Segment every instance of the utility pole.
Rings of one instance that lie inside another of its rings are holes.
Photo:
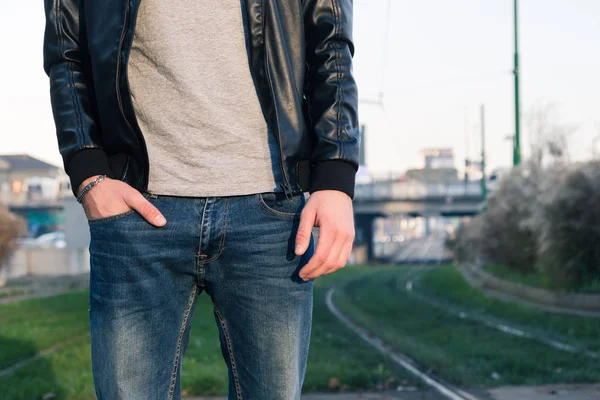
[[[514,0],[514,42],[515,47],[514,60],[514,70],[515,102],[515,132],[513,148],[513,165],[516,166],[520,164],[521,160],[520,133],[520,104],[519,81],[519,64],[518,41],[518,0]]]
[[[481,117],[480,115],[481,121],[481,169],[482,173],[481,184],[482,199],[485,205],[487,198],[487,181],[485,169],[486,167],[485,142],[485,111],[483,103],[481,106]]]

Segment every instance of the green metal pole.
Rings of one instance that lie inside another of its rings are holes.
[[[514,69],[515,101],[515,131],[513,151],[513,165],[516,166],[521,163],[520,130],[520,104],[519,81],[519,64],[518,41],[518,7],[517,0],[514,0],[514,39],[515,43],[514,64]]]
[[[482,200],[485,204],[487,197],[487,193],[486,174],[485,170],[486,166],[485,143],[485,111],[483,103],[481,106],[481,169],[482,173],[481,184]]]

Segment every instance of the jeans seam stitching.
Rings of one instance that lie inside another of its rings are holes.
[[[176,381],[179,364],[182,340],[184,335],[187,328],[187,324],[189,317],[190,311],[192,307],[194,299],[195,299],[197,290],[196,286],[194,284],[188,303],[186,310],[184,312],[184,318],[181,325],[177,343],[176,352],[174,361],[173,365],[173,369],[169,391],[168,399],[172,400]]]
[[[262,193],[258,193],[258,201],[261,207],[267,212],[273,215],[290,219],[298,218],[298,214],[296,213],[286,213],[271,209],[264,201],[263,196],[262,198]]]
[[[231,365],[232,370],[232,374],[234,378],[234,383],[236,390],[236,400],[243,400],[241,393],[241,388],[239,384],[239,379],[236,365],[231,341],[224,318],[223,317],[214,303],[213,302],[213,307],[218,318],[224,335],[227,347]]]
[[[208,263],[213,261],[215,260],[223,253],[224,249],[224,245],[226,233],[226,225],[228,209],[230,198],[228,197],[225,202],[225,205],[222,225],[222,229],[223,233],[219,246],[219,250],[217,254],[211,258],[207,260],[204,261],[204,263]]]
[[[200,220],[199,238],[198,251],[197,256],[201,256],[202,254],[202,246],[204,230],[204,222],[209,199],[207,198],[204,203]],[[204,262],[208,262],[205,259]]]
[[[106,217],[102,218],[92,219],[88,219],[88,223],[94,225],[92,224],[97,224],[119,219],[127,216],[135,212],[137,210],[133,209],[128,210],[128,211],[111,216]]]

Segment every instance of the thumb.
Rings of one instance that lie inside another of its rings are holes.
[[[158,227],[160,227],[166,224],[166,220],[162,213],[139,192],[136,191],[135,193],[132,192],[127,198],[127,202],[131,207],[137,211],[150,223]]]
[[[312,230],[314,225],[316,214],[315,210],[312,208],[305,208],[301,214],[300,221],[296,237],[295,254],[299,256],[303,254],[308,247],[310,240]]]

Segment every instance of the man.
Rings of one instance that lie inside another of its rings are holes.
[[[98,399],[180,399],[181,360],[187,345],[197,296],[205,290],[212,300],[223,354],[229,373],[229,398],[267,400],[299,399],[305,372],[311,327],[313,279],[344,267],[350,254],[354,236],[352,203],[358,160],[357,88],[352,73],[352,0],[102,0],[45,0],[44,68],[49,77],[52,104],[60,150],[73,192],[85,209],[91,236],[90,310],[93,376]],[[319,239],[315,250],[312,227],[319,226]]]

